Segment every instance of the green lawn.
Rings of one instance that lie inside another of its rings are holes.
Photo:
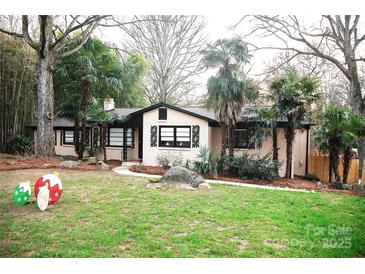
[[[147,180],[141,178],[123,177],[110,172],[72,171],[60,170],[60,176],[63,181],[64,192],[59,202],[45,212],[40,212],[35,203],[22,207],[13,204],[11,194],[14,186],[19,182],[26,180],[33,182],[48,170],[25,170],[21,171],[0,172],[0,257],[365,257],[365,198],[325,193],[304,193],[243,188],[228,186],[214,186],[209,190],[186,191],[149,189],[145,187]],[[333,246],[326,246],[329,241]]]

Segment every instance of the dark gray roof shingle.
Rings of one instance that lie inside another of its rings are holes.
[[[54,127],[63,127],[67,128],[68,127],[73,127],[75,123],[65,118],[62,118],[56,117],[53,122],[54,123]],[[27,126],[33,127],[37,127],[37,122],[34,122]]]

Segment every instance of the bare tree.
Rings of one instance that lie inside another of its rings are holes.
[[[198,84],[195,82],[198,74],[203,68],[200,63],[201,59],[200,51],[206,46],[206,42],[204,34],[205,21],[204,17],[198,16],[178,16],[163,15],[159,16],[136,16],[133,24],[122,27],[131,39],[126,45],[129,50],[141,52],[150,63],[150,68],[144,80],[144,93],[150,103],[155,103],[161,101],[183,104],[193,101],[191,97],[194,96],[194,91]]]
[[[283,52],[279,52],[273,59],[266,63],[266,66],[263,72],[257,76],[264,76],[263,81],[269,82],[273,79],[287,72],[294,70],[301,76],[309,76],[318,81],[318,87],[324,99],[318,107],[318,109],[329,103],[334,103],[349,107],[350,97],[350,86],[347,78],[331,63],[317,56],[307,55],[300,55],[296,56],[294,52],[287,51]]]
[[[248,20],[252,27],[247,36],[258,34],[261,38],[270,37],[275,37],[281,45],[276,47],[271,45],[256,47],[256,49],[270,49],[288,51],[294,52],[294,56],[305,55],[316,56],[334,65],[345,77],[348,81],[350,86],[350,104],[353,110],[365,116],[365,95],[361,88],[361,83],[360,70],[365,60],[364,56],[360,56],[360,49],[365,38],[365,34],[360,34],[359,27],[360,15],[352,16],[348,15],[342,16],[336,16],[324,15],[310,26],[305,25],[297,16],[263,16],[244,16],[239,23],[243,21]],[[358,144],[359,158],[359,183],[361,182],[363,165],[363,161],[365,156],[365,138],[359,138]]]
[[[125,21],[124,17],[105,15],[92,15],[86,16],[74,15],[56,16],[46,15],[32,16],[23,15],[21,18],[13,16],[0,16],[0,32],[23,39],[28,45],[36,51],[38,57],[37,80],[37,140],[36,155],[50,156],[54,154],[53,117],[53,106],[54,102],[53,85],[53,66],[59,60],[75,53],[83,47],[96,28],[101,27],[110,27],[121,26],[126,24],[135,23],[134,21]],[[21,22],[21,28],[18,27],[18,22]]]
[[[54,102],[53,93],[53,66],[57,60],[71,55],[79,50],[85,43],[97,26],[99,21],[108,16],[59,16],[41,15],[36,18],[23,15],[21,19],[21,31],[13,31],[13,27],[10,29],[0,28],[0,32],[13,36],[21,38],[32,48],[37,52],[38,59],[37,80],[37,143],[36,151],[37,155],[50,156],[54,154],[53,117],[53,106]],[[32,36],[29,29],[31,25],[35,26],[35,31]],[[7,18],[13,20],[13,16]],[[2,21],[8,19],[3,17]],[[31,19],[36,19],[33,23]]]

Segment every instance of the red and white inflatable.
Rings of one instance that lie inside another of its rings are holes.
[[[35,184],[34,191],[36,197],[37,197],[41,187],[46,186],[48,187],[49,193],[49,204],[53,204],[57,202],[61,196],[62,192],[62,184],[57,172],[56,172],[52,174],[48,174],[44,175],[37,180]]]

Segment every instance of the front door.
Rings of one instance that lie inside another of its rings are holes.
[[[144,128],[140,127],[138,129],[138,156],[140,161],[142,161],[143,157],[143,129]]]

